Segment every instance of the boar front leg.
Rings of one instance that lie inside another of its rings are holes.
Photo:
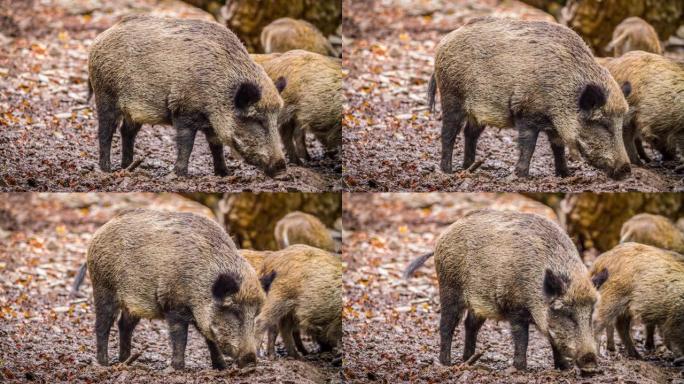
[[[554,131],[548,129],[547,134],[554,157],[555,172],[557,176],[562,177],[566,177],[570,176],[570,172],[568,168],[565,153],[565,147],[559,135]]]
[[[134,153],[134,147],[135,139],[141,127],[141,124],[136,123],[128,119],[124,119],[120,129],[122,140],[122,155],[121,168],[124,169],[128,168],[133,161]]]
[[[519,134],[518,138],[519,158],[515,170],[515,174],[519,177],[529,177],[529,170],[531,159],[535,150],[537,139],[540,130],[529,121],[523,118],[516,120],[515,124]]]
[[[654,337],[656,325],[652,323],[648,323],[650,324],[646,324],[646,333],[645,348],[650,351],[654,350],[655,346]]]
[[[184,355],[186,347],[189,322],[181,315],[175,312],[169,312],[166,316],[172,347],[172,359],[171,366],[178,371],[184,369]]]
[[[93,291],[94,297],[94,303],[96,315],[95,327],[97,351],[97,360],[100,365],[104,366],[108,366],[108,341],[111,328],[119,312],[119,306],[117,302],[115,293],[94,285]]]
[[[472,311],[468,311],[465,321],[465,342],[463,356],[463,361],[466,361],[475,353],[476,347],[477,336],[480,329],[484,323],[486,319],[484,318],[478,317],[473,314]]]
[[[223,355],[216,344],[216,343],[206,338],[205,339],[206,343],[208,347],[212,364],[212,368],[219,370],[224,370],[227,366],[223,357]]]
[[[214,171],[215,175],[220,176],[228,176],[229,174],[225,160],[224,150],[223,145],[219,140],[217,135],[210,127],[205,130],[205,135],[212,155],[214,167]]]
[[[613,352],[615,351],[614,330],[615,332],[613,325],[609,325],[606,327],[607,345],[607,350]]]
[[[476,148],[478,140],[485,127],[478,125],[475,121],[469,120],[466,124],[464,132],[464,152],[463,169],[466,170],[474,163],[476,156]]]
[[[631,316],[623,314],[617,317],[615,325],[621,340],[629,357],[640,358],[640,356],[636,349],[632,338],[630,333],[631,323]]]
[[[635,143],[636,149],[638,154],[644,162],[648,163],[652,161],[648,155],[647,154],[643,146],[643,142],[642,139],[637,137],[636,139],[635,137]]]
[[[111,106],[115,103],[97,97],[98,130],[99,148],[99,163],[100,169],[104,172],[111,172],[111,146],[113,135],[117,127],[119,112],[115,107]]]
[[[511,328],[514,344],[514,360],[513,364],[516,369],[521,370],[525,370],[527,364],[526,357],[529,335],[529,319],[522,317],[514,317],[511,321]]]
[[[463,295],[455,289],[444,286],[440,286],[440,304],[441,308],[440,325],[440,353],[439,360],[441,364],[446,366],[451,365],[451,349],[453,336],[455,328],[460,321],[465,310],[464,305],[460,299]]]
[[[294,342],[297,349],[303,356],[305,356],[309,353],[305,347],[301,338],[301,333],[299,329],[295,328],[292,333]]]
[[[297,165],[301,165],[301,162],[295,147],[294,136],[296,127],[294,121],[290,120],[280,125],[279,131],[284,148],[289,161],[293,164]]]
[[[293,333],[295,329],[295,325],[293,321],[286,317],[281,320],[279,325],[281,337],[285,346],[287,352],[290,357],[294,358],[298,358],[299,354],[297,351],[296,344],[294,340]]]
[[[199,120],[194,115],[179,115],[173,117],[173,126],[175,127],[176,131],[177,157],[174,169],[175,174],[179,176],[187,176],[189,159],[194,145],[195,138],[198,128],[197,124]]]
[[[637,129],[635,124],[630,122],[623,127],[623,139],[625,147],[627,153],[631,163],[637,165],[642,165],[636,145],[636,139]]]
[[[123,363],[130,357],[131,351],[131,344],[133,332],[140,319],[138,317],[131,315],[129,311],[123,308],[118,324],[120,338],[119,345],[119,362]]]
[[[453,151],[455,140],[462,128],[465,116],[460,102],[457,97],[445,93],[442,98],[443,116],[441,135],[442,152],[440,165],[443,173],[452,173],[452,163]]]
[[[311,157],[308,152],[306,145],[306,129],[302,127],[298,127],[294,133],[295,146],[297,153],[298,157],[306,162],[311,162]]]

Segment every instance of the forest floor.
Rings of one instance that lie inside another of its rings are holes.
[[[80,292],[81,298],[69,299],[68,294],[76,272],[85,259],[87,245],[95,230],[122,209],[152,206],[162,210],[186,211],[212,216],[210,209],[175,194],[5,194],[0,201],[0,382],[87,383],[188,383],[211,382],[252,383],[339,383],[340,370],[323,355],[315,354],[301,361],[283,357],[282,345],[278,344],[278,357],[274,360],[259,358],[257,366],[239,370],[234,364],[224,371],[216,371],[211,368],[208,350],[201,336],[191,327],[186,355],[186,370],[174,371],[169,367],[171,350],[166,324],[160,320],[142,320],[135,330],[132,353],[143,352],[131,365],[117,364],[118,332],[115,325],[111,330],[109,353],[113,366],[101,367],[95,361],[94,313],[90,278],[86,278]]]
[[[479,335],[476,351],[484,353],[474,365],[464,365],[461,356],[463,344],[462,323],[457,327],[452,348],[453,367],[439,365],[439,309],[437,283],[432,258],[408,280],[402,279],[403,269],[416,257],[433,250],[437,236],[456,219],[475,209],[487,207],[537,213],[553,219],[555,214],[551,209],[520,195],[476,194],[357,194],[344,194],[344,215],[345,231],[343,261],[349,265],[344,275],[345,299],[343,349],[344,353],[343,374],[348,383],[367,382],[390,383],[402,382],[429,383],[684,383],[684,373],[673,367],[673,356],[656,338],[657,350],[650,355],[642,349],[644,335],[642,326],[633,326],[633,332],[638,348],[646,360],[636,360],[624,357],[619,340],[617,353],[605,353],[605,346],[598,362],[602,373],[591,377],[581,377],[578,370],[560,371],[553,369],[552,353],[547,341],[531,326],[528,353],[528,370],[523,372],[512,369],[513,345],[507,322],[486,321]]]
[[[345,184],[353,191],[529,191],[545,192],[614,191],[684,191],[684,178],[674,172],[674,165],[655,162],[643,167],[634,167],[631,175],[623,181],[614,181],[582,160],[569,162],[572,177],[560,178],[554,175],[552,154],[546,136],[541,134],[531,163],[530,178],[518,178],[513,173],[518,154],[516,132],[512,129],[485,128],[477,147],[477,158],[485,162],[473,172],[462,171],[463,137],[459,134],[454,151],[454,174],[444,174],[439,168],[441,153],[440,131],[441,123],[439,97],[435,114],[429,113],[427,103],[427,85],[433,69],[435,47],[443,36],[475,17],[492,16],[555,21],[550,15],[515,0],[424,0],[418,1],[396,0],[376,0],[371,2],[345,1],[343,22],[345,33],[344,66],[348,72],[344,87],[347,102],[343,124],[343,142],[344,148],[343,171]]]
[[[321,146],[310,138],[308,143],[313,159],[307,166],[289,166],[286,172],[274,178],[230,155],[230,150],[226,149],[228,168],[233,174],[227,177],[214,176],[212,159],[204,135],[198,134],[190,161],[188,177],[177,177],[172,171],[176,156],[175,131],[171,126],[144,126],[136,139],[135,159],[142,159],[140,166],[131,171],[120,170],[120,135],[115,133],[112,151],[113,174],[100,172],[98,164],[97,123],[94,100],[87,101],[87,67],[88,49],[95,37],[127,14],[147,12],[158,15],[213,20],[209,14],[177,0],[30,0],[22,1],[0,0],[0,122],[0,190],[71,191],[255,191],[263,190],[278,191],[298,190],[305,191],[339,190],[341,186],[340,158],[330,159],[325,157]]]

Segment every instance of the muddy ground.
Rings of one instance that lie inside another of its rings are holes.
[[[333,383],[340,381],[339,370],[331,361],[332,356],[315,354],[304,360],[294,360],[283,356],[282,344],[277,346],[279,355],[275,360],[259,359],[256,368],[239,369],[234,365],[221,372],[212,369],[206,344],[195,329],[191,329],[186,354],[186,369],[177,373],[170,368],[171,349],[166,324],[160,320],[142,320],[135,330],[132,353],[143,352],[131,365],[117,364],[118,346],[118,333],[114,325],[110,335],[109,353],[113,366],[101,367],[95,361],[94,313],[90,281],[87,277],[81,291],[82,297],[71,300],[67,297],[75,274],[85,257],[87,245],[94,231],[121,209],[135,207],[149,207],[211,215],[207,208],[174,194],[25,194],[0,196],[0,382],[81,383],[190,383],[213,382],[248,383]],[[309,343],[310,350],[316,349]]]
[[[344,86],[347,103],[345,111],[343,139],[344,150],[343,171],[345,184],[353,191],[535,191],[543,192],[616,191],[684,191],[684,179],[673,171],[674,165],[657,162],[643,167],[634,167],[632,175],[624,181],[614,181],[582,161],[569,161],[573,176],[564,179],[554,176],[553,159],[546,136],[540,135],[530,169],[531,178],[518,178],[512,173],[518,156],[517,133],[512,129],[485,128],[477,148],[477,159],[484,160],[483,164],[471,174],[461,168],[463,148],[462,134],[458,137],[454,151],[454,174],[443,174],[439,168],[441,153],[440,133],[441,127],[441,108],[439,103],[435,114],[428,113],[427,103],[427,83],[432,72],[435,46],[442,37],[474,17],[493,16],[554,21],[550,15],[514,0],[433,0],[417,1],[395,0],[378,0],[371,2],[345,1],[344,28],[345,32],[344,67],[349,71]]]
[[[273,179],[267,177],[259,170],[237,159],[226,149],[227,164],[233,175],[226,177],[214,176],[211,155],[203,134],[198,134],[189,166],[189,177],[178,177],[171,173],[176,156],[174,128],[167,126],[144,126],[136,140],[135,159],[142,159],[140,166],[130,172],[120,170],[120,135],[115,135],[112,152],[113,173],[102,173],[98,166],[97,124],[94,101],[87,102],[87,66],[88,48],[96,36],[127,14],[144,12],[175,17],[213,19],[209,14],[177,0],[26,0],[22,1],[0,0],[0,114],[0,191],[241,191],[327,191],[341,189],[340,158],[330,159],[325,157],[321,146],[310,138],[308,145],[314,160],[305,167],[291,166],[287,172]]]
[[[503,196],[479,193],[475,194],[344,194],[345,225],[344,260],[349,266],[344,276],[345,292],[343,374],[348,383],[368,382],[387,383],[407,382],[416,383],[652,383],[684,383],[684,374],[672,366],[673,356],[658,337],[656,353],[646,353],[642,348],[644,336],[643,326],[632,327],[638,349],[646,359],[642,361],[627,358],[622,355],[619,340],[617,353],[603,353],[598,362],[604,373],[591,377],[580,377],[578,369],[564,372],[553,369],[552,353],[547,341],[535,330],[531,330],[528,352],[528,371],[518,372],[512,368],[513,346],[508,323],[487,321],[478,337],[477,351],[484,353],[473,366],[464,366],[461,358],[463,343],[463,324],[457,327],[452,348],[453,367],[444,367],[438,363],[439,343],[439,310],[437,284],[433,261],[429,260],[409,281],[401,277],[404,269],[414,258],[433,249],[437,236],[457,218],[474,209],[493,206],[539,213],[553,220],[553,211],[519,195]]]

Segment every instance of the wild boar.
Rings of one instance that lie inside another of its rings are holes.
[[[288,18],[281,18],[272,22],[263,29],[260,36],[261,43],[264,53],[281,53],[293,50],[304,50],[327,56],[336,56],[335,50],[329,40],[312,24],[304,20]]]
[[[684,353],[684,298],[684,265],[679,254],[647,245],[630,242],[621,244],[599,256],[594,263],[590,271],[591,276],[608,275],[607,279],[599,289],[601,297],[596,310],[594,329],[598,335],[606,327],[614,324],[625,347],[625,351],[628,356],[640,358],[630,334],[631,321],[638,317],[652,331],[656,326],[660,328],[665,344],[679,357]],[[683,363],[681,356],[677,361]]]
[[[467,169],[475,160],[477,141],[485,126],[515,127],[518,132],[519,157],[515,170],[517,176],[526,178],[539,133],[543,131],[548,135],[554,157],[556,175],[563,177],[570,175],[565,156],[565,146],[575,149],[592,165],[607,172],[608,176],[617,179],[625,177],[630,171],[629,161],[622,142],[622,122],[628,107],[620,87],[605,69],[595,63],[592,53],[581,38],[569,28],[547,22],[489,18],[476,18],[444,37],[436,48],[434,71],[429,83],[428,98],[430,110],[434,109],[436,90],[440,92],[443,115],[441,138],[442,149],[441,170],[451,174],[454,141],[464,125],[465,147],[463,168]]]
[[[596,347],[591,324],[593,307],[599,296],[572,241],[557,224],[538,215],[507,211],[478,210],[458,220],[439,236],[434,252],[441,307],[440,330],[440,364],[451,365],[451,347],[454,330],[467,310],[463,361],[468,360],[475,352],[477,334],[486,319],[505,320],[511,324],[514,346],[514,368],[525,370],[529,325],[533,324],[551,343],[555,368],[568,369],[575,362],[583,372],[590,373],[597,369]],[[410,265],[406,272],[407,277],[429,258],[429,253]]]
[[[663,216],[645,213],[642,213],[634,216],[624,223],[621,229],[620,238],[620,243],[635,242],[674,251],[684,255],[684,233],[669,219]]]
[[[304,244],[331,252],[337,252],[337,247],[328,228],[315,216],[299,211],[295,211],[287,214],[276,223],[274,234],[279,248],[284,249],[295,244]]]
[[[198,20],[185,20],[144,16],[129,16],[96,37],[90,50],[88,66],[90,87],[95,96],[99,126],[100,168],[107,173],[111,170],[110,154],[112,138],[117,126],[121,123],[122,147],[122,168],[128,167],[132,162],[135,137],[143,124],[172,124],[176,130],[177,157],[174,170],[177,175],[185,176],[196,133],[201,130],[208,140],[214,163],[215,175],[228,175],[222,145],[230,145],[235,155],[242,157],[247,163],[257,166],[271,177],[286,168],[278,133],[277,118],[284,103],[278,93],[287,85],[283,78],[274,85],[263,69],[251,60],[245,48],[233,33],[219,24]]]
[[[662,56],[640,51],[631,51],[618,58],[605,58],[598,61],[608,69],[615,80],[620,84],[630,84],[631,91],[627,98],[629,105],[629,113],[625,116],[623,129],[624,141],[630,161],[634,164],[641,164],[640,157],[645,161],[651,161],[642,147],[642,138],[660,152],[664,161],[675,160],[679,151],[679,160],[683,160],[684,152],[684,96],[684,64]]]
[[[162,212],[146,210],[132,210],[123,213],[109,221],[96,232],[87,250],[87,263],[92,282],[96,317],[95,328],[97,340],[97,362],[102,365],[108,365],[108,337],[112,324],[121,312],[118,323],[120,338],[119,362],[129,358],[133,331],[140,318],[165,319],[169,327],[173,352],[171,366],[175,369],[183,369],[188,327],[191,322],[205,339],[209,350],[213,368],[222,369],[227,367],[222,354],[232,356],[240,367],[256,362],[256,353],[254,320],[266,298],[255,270],[240,256],[231,239],[218,224],[204,217],[189,213]]]
[[[319,346],[321,352],[333,350],[341,341],[342,331],[342,266],[340,260],[329,253],[306,245],[294,245],[277,252],[265,259],[260,271],[261,276],[273,275],[263,309],[256,319],[256,335],[262,335],[265,331],[278,327],[289,357],[299,357],[298,349],[304,354],[308,353],[299,339],[296,343],[294,334],[299,331],[310,336]],[[275,338],[269,338],[268,354],[273,355]]]
[[[614,57],[618,57],[630,51],[637,51],[637,50],[659,54],[663,53],[657,32],[648,22],[638,17],[629,17],[622,21],[613,31],[612,40],[605,49],[609,52],[613,51]]]
[[[305,137],[306,132],[312,133],[325,149],[326,154],[330,156],[340,151],[341,138],[342,107],[344,99],[342,92],[342,73],[340,60],[301,50],[296,50],[281,54],[261,55],[252,55],[253,59],[262,66],[272,79],[285,78],[288,84],[281,94],[285,104],[278,119],[281,138],[289,161],[295,164],[301,164],[301,160],[310,161],[310,156],[306,148]]]

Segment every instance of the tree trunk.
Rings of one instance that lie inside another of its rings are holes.
[[[657,31],[661,40],[665,40],[675,33],[679,25],[684,22],[684,1],[680,0],[568,0],[561,13],[560,22],[568,26],[580,34],[594,50],[598,54],[603,55],[607,54],[604,50],[605,46],[610,42],[614,28],[623,20],[631,16],[639,16],[651,24]]]
[[[605,252],[618,244],[620,231],[623,223],[636,214],[644,212],[662,215],[677,221],[678,217],[684,214],[684,195],[675,193],[608,193],[604,194],[582,193],[567,195],[560,205],[561,220],[565,222],[566,230],[579,246],[581,251],[593,248],[600,252]]]

